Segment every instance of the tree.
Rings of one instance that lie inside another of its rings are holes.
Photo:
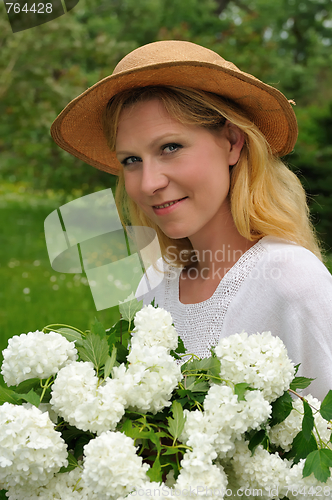
[[[128,52],[143,44],[164,39],[177,39],[188,40],[211,48],[246,71],[279,88],[287,97],[296,101],[301,126],[306,116],[305,109],[313,105],[321,107],[323,115],[328,117],[329,103],[332,99],[332,29],[332,4],[331,0],[229,0],[189,0],[182,2],[174,0],[102,0],[80,0],[77,6],[68,13],[48,23],[13,35],[5,13],[4,4],[0,2],[0,114],[5,118],[0,125],[0,147],[1,161],[0,178],[12,181],[23,180],[42,190],[51,187],[68,191],[78,187],[87,192],[99,186],[109,187],[114,177],[101,172],[62,151],[50,138],[49,127],[54,119],[67,103],[97,81],[110,74],[119,60]],[[310,168],[314,168],[315,174],[320,170],[309,165],[315,160],[306,155],[305,164],[301,163],[305,148],[301,140],[289,162],[308,177]],[[322,213],[321,220],[332,219],[325,194],[327,214]],[[311,145],[314,151],[323,148],[320,142]],[[332,191],[332,185],[325,184],[328,193]]]

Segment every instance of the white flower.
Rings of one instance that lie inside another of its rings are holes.
[[[248,336],[249,335],[244,332],[221,339],[218,345],[214,350],[221,362],[221,370],[220,374],[221,378],[229,380],[235,384],[244,382],[255,388],[262,390],[265,399],[271,402],[280,396],[288,389],[290,384],[294,377],[295,370],[293,364],[288,357],[286,349],[282,341],[277,337],[272,336],[271,332],[265,332]]]
[[[321,495],[327,497],[331,497],[332,487],[332,477],[329,477],[325,483],[323,483],[317,480],[313,473],[303,479],[303,469],[305,460],[300,460],[297,464],[293,465],[290,471],[289,482],[287,489],[287,496],[291,499],[301,498],[303,500],[311,500]]]
[[[21,486],[9,487],[7,495],[9,500],[90,500],[99,500],[99,497],[94,494],[90,489],[86,488],[81,477],[82,471],[80,467],[78,467],[71,471],[66,473],[58,473],[51,479],[47,485],[39,487],[35,489],[23,487]]]
[[[174,390],[179,382],[182,378],[181,367],[172,356],[168,354],[167,348],[160,346],[147,347],[133,348],[127,358],[130,363],[128,370],[129,373],[144,369],[141,373],[142,374],[140,383],[134,387],[130,394],[129,404],[141,410],[156,413],[160,411],[166,406],[170,406],[170,399]]]
[[[100,385],[92,363],[88,362],[74,362],[60,370],[57,377],[52,386],[52,393],[51,402],[53,410],[61,416],[71,425],[83,430],[100,433],[111,429],[113,430],[124,414],[126,401],[121,381],[108,378]]]
[[[255,450],[253,456],[248,448],[248,443],[242,441],[236,443],[236,452],[233,457],[232,462],[233,470],[236,480],[236,488],[252,490],[263,490],[259,497],[263,499],[283,498],[287,496],[287,498],[295,499],[300,497],[304,500],[309,500],[320,494],[330,496],[332,489],[332,477],[328,478],[327,483],[322,483],[315,478],[313,474],[305,478],[302,477],[303,468],[305,460],[300,460],[299,464],[292,464],[292,462],[281,458],[277,453],[271,454],[260,445]]]
[[[229,386],[221,385],[213,385],[209,390],[204,402],[204,409],[209,423],[207,426],[211,435],[212,431],[215,435],[214,447],[221,459],[228,456],[235,450],[234,441],[241,438],[242,434],[248,430],[256,428],[268,418],[271,412],[271,407],[265,399],[260,391],[246,391],[244,400],[238,402],[238,398]]]
[[[91,440],[84,448],[85,459],[82,477],[86,485],[99,496],[100,500],[112,499],[116,499],[121,496],[125,496],[137,488],[147,480],[146,473],[150,465],[142,464],[142,458],[138,456],[132,439],[119,432],[113,432],[107,431],[95,439]]]
[[[134,319],[135,328],[133,332],[132,346],[146,346],[150,347],[154,345],[162,346],[166,348],[170,351],[176,349],[178,345],[178,335],[172,323],[173,321],[170,313],[161,308],[154,308],[151,304],[142,308],[136,315]]]
[[[6,489],[13,486],[38,487],[46,484],[61,467],[67,464],[67,448],[59,432],[54,430],[54,426],[47,413],[42,413],[37,407],[26,408],[21,406],[4,403],[0,408],[0,487]]]
[[[139,497],[139,500],[149,500],[162,498],[167,497],[174,497],[172,489],[167,486],[163,483],[160,484],[156,482],[150,482],[148,481],[140,485],[138,488],[136,488],[132,493],[125,497],[125,500],[137,500]]]
[[[232,462],[233,469],[240,488],[251,490],[262,490],[263,494],[260,498],[282,498],[286,495],[288,487],[292,485],[292,470],[291,468],[292,462],[281,458],[277,453],[271,454],[260,445],[255,450],[253,456],[248,447],[248,443],[243,441],[236,442],[236,452],[233,457]]]
[[[1,372],[5,381],[8,386],[17,385],[25,380],[33,378],[46,379],[55,374],[63,367],[67,364],[77,359],[77,351],[73,342],[69,342],[65,337],[55,332],[50,332],[46,334],[40,331],[37,331],[10,338],[8,342],[8,346],[3,352],[4,359]]]
[[[127,358],[130,364],[124,373],[122,369],[113,371],[113,376],[120,381],[123,385],[128,407],[137,409],[144,412],[148,411],[155,413],[162,410],[166,406],[170,406],[170,400],[173,391],[182,377],[181,368],[173,357],[168,354],[168,349],[162,346],[141,347],[135,346],[131,350]]]
[[[269,435],[271,442],[287,451],[291,449],[292,442],[295,437],[302,429],[302,423],[304,411],[303,404],[301,399],[296,399],[293,403],[293,409],[284,421],[272,427],[269,431]],[[320,415],[319,411],[315,411],[314,409],[319,410],[321,403],[311,395],[304,396],[310,405],[312,405],[312,409],[316,427],[322,440],[326,442],[329,442],[331,434],[331,429],[329,429],[327,421]],[[314,426],[313,432],[319,444],[319,440]]]
[[[227,477],[221,465],[212,464],[212,462],[204,459],[204,455],[200,455],[200,449],[196,448],[192,451],[187,451],[184,456],[181,462],[182,468],[173,489],[181,492],[194,490],[197,492],[197,496],[203,496],[210,497],[215,492],[225,492],[227,485]],[[218,496],[218,498],[223,498],[223,496]]]

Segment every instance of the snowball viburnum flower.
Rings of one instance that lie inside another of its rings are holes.
[[[115,432],[107,431],[89,442],[84,448],[84,455],[83,470],[82,477],[86,486],[102,499],[117,499],[130,493],[137,488],[147,480],[146,472],[149,468],[149,464],[142,464],[142,458],[137,455],[133,440],[120,432]]]
[[[176,349],[178,345],[178,335],[172,323],[173,321],[170,313],[161,308],[154,308],[151,304],[142,308],[136,315],[134,321],[135,328],[133,332],[132,346],[146,346],[150,347],[155,345],[162,346],[168,349],[168,351]]]
[[[231,387],[224,385],[212,385],[207,394],[204,401],[204,413],[198,410],[189,412],[185,409],[186,420],[181,438],[188,446],[197,447],[201,450],[212,446],[212,450],[215,454],[214,459],[218,453],[219,458],[225,458],[232,455],[235,450],[234,442],[238,439],[248,430],[258,428],[270,415],[272,410],[270,405],[263,397],[261,391],[248,391],[245,393],[244,400],[239,401],[237,396]]]
[[[69,342],[65,337],[58,333],[54,332],[44,333],[40,331],[35,331],[10,338],[8,342],[8,346],[3,352],[3,362],[1,372],[6,383],[9,386],[17,385],[25,380],[35,378],[46,379],[55,374],[63,367],[67,364],[77,359],[77,352],[74,342]]]
[[[70,424],[82,430],[99,433],[109,430],[113,430],[124,414],[127,403],[121,382],[122,381],[108,378],[100,385],[92,362],[81,362],[72,363],[60,370],[52,386],[51,397],[51,401],[52,409]]]
[[[162,346],[156,345],[150,347],[146,346],[139,347],[135,345],[131,350],[127,358],[130,364],[127,370],[127,376],[132,377],[132,380],[139,375],[135,383],[128,387],[126,393],[126,397],[128,406],[145,412],[150,411],[155,414],[160,411],[166,406],[171,406],[170,400],[174,389],[182,378],[181,367],[172,356],[168,353],[168,349]]]
[[[265,399],[272,402],[280,396],[289,388],[290,384],[294,377],[295,371],[294,365],[288,357],[285,346],[279,337],[272,336],[271,332],[265,332],[248,336],[245,331],[240,334],[235,334],[221,340],[215,349],[215,352],[221,362],[221,369],[220,374],[221,378],[229,380],[235,384],[244,382],[255,388],[260,389],[263,393]]]
[[[61,467],[67,465],[67,447],[59,432],[55,431],[54,426],[49,417],[47,412],[43,413],[37,408],[33,406],[29,408],[8,403],[4,403],[0,408],[0,487],[5,489],[16,486],[29,487],[37,487],[45,485]]]
[[[35,489],[30,487],[28,488],[20,486],[9,487],[7,494],[8,500],[89,500],[100,500],[100,497],[96,496],[90,489],[86,488],[81,478],[82,472],[81,467],[77,467],[69,472],[56,474],[45,486],[41,486]]]

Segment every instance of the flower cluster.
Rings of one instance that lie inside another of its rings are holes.
[[[254,388],[259,389],[263,392],[264,397],[271,403],[280,396],[288,389],[290,384],[294,377],[295,369],[293,364],[288,357],[285,346],[281,340],[277,337],[272,336],[271,332],[265,332],[248,336],[245,331],[240,334],[236,334],[221,340],[215,350],[216,354],[221,361],[221,377],[230,380],[235,384],[245,382]]]
[[[85,455],[84,468],[82,476],[85,483],[100,498],[111,499],[115,500],[128,494],[133,490],[133,487],[138,488],[146,481],[146,475],[149,465],[142,463],[142,458],[138,456],[132,439],[119,432],[114,432],[108,431],[95,439],[90,441],[85,447],[84,451]]]
[[[77,351],[73,342],[68,342],[61,334],[54,332],[46,334],[40,331],[36,331],[9,338],[8,346],[3,352],[3,361],[1,373],[7,385],[10,386],[17,385],[23,381],[33,378],[46,379],[55,374],[63,367],[69,363],[77,359]]]
[[[11,339],[5,352],[2,372],[8,385],[16,385],[25,380],[39,378],[40,386],[24,394],[6,389],[10,401],[0,406],[0,488],[6,488],[8,500],[133,500],[139,496],[144,500],[156,496],[176,496],[182,498],[192,495],[222,499],[241,491],[258,491],[262,499],[296,498],[299,491],[312,486],[332,490],[332,479],[326,471],[332,464],[331,425],[326,419],[332,417],[332,390],[328,403],[321,403],[311,396],[293,401],[285,391],[289,390],[295,371],[282,342],[268,332],[249,336],[244,332],[221,340],[209,360],[190,360],[182,365],[177,359],[182,350],[177,348],[177,337],[170,314],[161,309],[149,306],[136,313],[132,338],[119,346],[119,339],[130,334],[132,319],[129,314],[119,329],[110,329],[109,339],[99,323],[95,331],[66,333],[77,340],[76,346],[57,332],[36,332]],[[304,458],[312,450],[325,452],[317,458],[324,463],[317,474],[305,473],[306,462]],[[294,443],[302,433],[308,450],[305,454],[301,445],[297,451]]]
[[[248,442],[239,440],[236,444],[236,452],[233,456],[232,461],[232,470],[230,474],[233,475],[233,490],[244,489],[262,491],[260,498],[264,499],[297,498],[300,492],[302,492],[302,498],[314,498],[316,490],[318,497],[325,487],[332,494],[332,478],[330,477],[326,483],[322,483],[313,476],[303,478],[303,473],[304,459],[295,465],[291,460],[282,459],[278,453],[270,453],[260,445],[256,449],[254,454],[248,449]]]
[[[153,305],[148,305],[136,314],[134,321],[135,327],[133,332],[132,345],[133,346],[137,345],[138,347],[145,346],[162,346],[169,350],[175,350],[178,344],[178,335],[172,323],[172,318],[169,312],[165,311],[164,309],[151,307]]]
[[[77,467],[69,472],[55,474],[49,482],[45,486],[41,486],[35,489],[27,489],[26,487],[18,486],[10,487],[7,494],[9,500],[53,500],[57,499],[70,500],[99,500],[99,498],[91,489],[87,487],[82,478],[82,471],[80,467]]]
[[[108,378],[101,385],[91,362],[85,362],[81,361],[72,363],[60,370],[56,379],[53,384],[52,389],[51,405],[53,410],[67,421],[70,425],[75,426],[79,429],[99,433],[108,430],[114,430],[117,424],[125,412],[126,400],[124,396],[121,381]]]
[[[36,487],[45,485],[61,467],[67,465],[67,447],[59,432],[55,431],[54,426],[49,417],[47,412],[43,413],[34,406],[28,408],[11,404],[6,402],[0,408],[0,484],[5,488],[20,486],[25,488],[29,486]]]
[[[128,367],[123,363],[119,366],[113,368],[113,378],[107,377],[104,381],[100,381],[91,362],[73,362],[60,370],[52,388],[51,407],[70,424],[85,431],[95,432],[99,434],[108,430],[115,430],[116,426],[124,414],[127,407],[139,411],[157,413],[165,407],[171,405],[170,401],[173,391],[182,377],[181,368],[170,354],[170,349],[177,348],[177,340],[174,336],[175,330],[171,323],[171,317],[166,311],[148,306],[136,314],[135,325],[140,325],[133,339],[131,350],[127,357]],[[167,339],[162,344],[158,330],[158,320],[161,331],[165,332]],[[152,313],[152,327],[147,320],[147,316]]]
[[[165,407],[171,405],[170,399],[173,391],[182,377],[181,368],[170,354],[167,348],[159,345],[149,347],[144,345],[141,346],[136,343],[132,348],[127,358],[130,363],[125,373],[121,375],[121,371],[115,371],[114,376],[119,380],[126,380],[126,387],[128,387],[126,394],[128,406],[140,411],[156,413],[160,411]]]

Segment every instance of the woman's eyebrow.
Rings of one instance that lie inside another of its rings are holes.
[[[181,135],[180,133],[172,132],[167,132],[155,138],[148,144],[148,149],[152,149],[161,143],[167,138],[168,142],[172,140],[179,140],[179,139]],[[133,149],[132,151],[128,150],[121,150],[117,151],[116,149],[116,155],[133,155]]]

